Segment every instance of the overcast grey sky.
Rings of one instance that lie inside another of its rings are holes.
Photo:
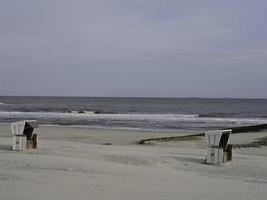
[[[0,0],[0,95],[25,95],[88,96],[148,96],[171,97],[267,97],[267,0],[261,0],[90,0]]]

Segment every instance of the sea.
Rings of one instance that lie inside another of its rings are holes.
[[[39,123],[46,126],[65,126],[113,129],[140,130],[167,131],[186,131],[195,132],[233,127],[261,124],[267,124],[267,99],[242,99],[220,98],[128,98],[94,97],[34,97],[0,96],[0,123],[3,124],[21,120],[32,119],[38,120]]]

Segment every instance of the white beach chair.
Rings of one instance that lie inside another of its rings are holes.
[[[12,138],[12,150],[17,151],[24,151],[28,148],[37,148],[37,144],[38,140],[37,134],[34,134],[33,132],[34,128],[38,128],[38,125],[36,120],[23,120],[25,121],[20,121],[12,123],[11,122]]]
[[[206,159],[206,163],[209,164],[217,164],[219,165],[223,163],[224,162],[232,160],[232,146],[228,144],[230,136],[231,136],[232,130],[228,129],[230,130],[223,130],[209,131],[205,132],[205,135],[207,143],[209,147],[208,149],[208,153]]]

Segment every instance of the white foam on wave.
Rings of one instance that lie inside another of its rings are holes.
[[[156,121],[165,122],[163,121],[170,122],[190,122],[195,123],[193,122],[204,123],[232,123],[243,124],[241,123],[256,124],[267,123],[267,119],[259,118],[225,118],[213,117],[215,118],[209,117],[198,117],[198,115],[171,114],[96,114],[91,112],[83,113],[70,113],[48,112],[22,112],[14,111],[10,112],[6,111],[0,111],[0,118],[24,118],[47,119],[53,119],[84,120],[113,120],[136,121],[153,121],[158,122]]]
[[[17,118],[26,117],[47,118],[57,118],[72,119],[76,118],[77,119],[99,119],[130,120],[167,120],[169,121],[179,119],[186,119],[195,118],[198,116],[196,115],[188,115],[166,114],[96,114],[92,112],[86,112],[82,113],[74,112],[69,113],[51,112],[26,112],[10,111],[12,112],[4,111],[0,111],[0,116],[3,117],[13,117]]]
[[[73,111],[69,111],[65,113],[74,114],[95,114],[95,111],[88,111],[84,110],[80,111],[74,110]]]

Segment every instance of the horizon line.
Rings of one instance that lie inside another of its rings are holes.
[[[83,96],[75,95],[71,96],[67,95],[66,96],[62,95],[1,95],[0,93],[0,97],[52,97],[57,98],[55,97],[62,98],[101,98],[148,98],[153,99],[151,98],[166,99],[263,99],[263,100],[267,99],[267,97],[205,97],[191,96],[177,97],[167,96],[163,97],[153,96]]]

